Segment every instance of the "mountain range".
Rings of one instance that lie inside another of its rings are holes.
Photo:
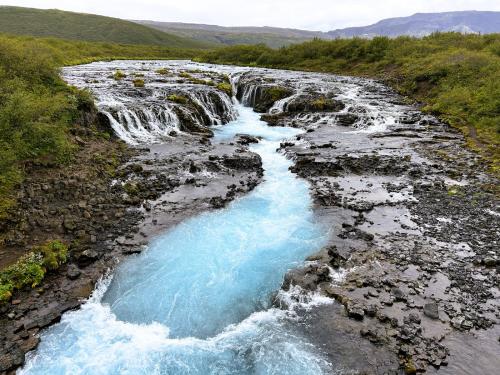
[[[378,36],[396,37],[402,35],[421,37],[436,32],[445,32],[452,31],[464,33],[500,33],[500,12],[480,11],[469,11],[434,13],[418,13],[408,17],[391,18],[380,21],[372,25],[361,27],[353,27],[325,32],[273,27],[227,27],[201,24],[139,20],[130,21],[109,17],[56,10],[46,10],[7,6],[0,6],[0,32],[19,35],[28,35],[92,41],[101,41],[117,43],[155,45],[190,48],[212,48],[226,45],[245,44],[258,44],[262,43],[274,48],[296,43],[300,43],[314,38],[329,39],[358,37],[367,38]]]

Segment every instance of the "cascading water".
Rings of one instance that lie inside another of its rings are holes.
[[[169,136],[171,130],[182,131],[184,122],[192,123],[199,127],[206,127],[212,125],[224,124],[237,118],[231,98],[225,92],[215,88],[215,82],[225,78],[215,71],[206,71],[201,73],[190,62],[169,62],[167,71],[164,62],[117,61],[112,63],[100,62],[63,69],[63,76],[67,82],[73,85],[90,89],[96,97],[97,108],[105,115],[116,134],[129,144],[160,142]],[[146,82],[145,87],[134,87],[134,79]],[[123,78],[116,78],[117,71],[123,74]]]
[[[60,323],[47,330],[37,351],[32,354],[19,374],[320,374],[330,366],[319,354],[318,350],[293,331],[293,310],[283,310],[271,307],[272,293],[278,289],[287,270],[300,264],[306,256],[322,246],[325,232],[313,220],[307,183],[289,172],[290,161],[275,151],[280,141],[301,132],[291,128],[268,128],[251,109],[240,107],[238,120],[220,128],[215,136],[217,141],[227,140],[241,132],[265,138],[251,149],[262,156],[266,180],[249,195],[230,204],[226,209],[201,215],[185,222],[153,241],[146,252],[121,264],[112,279],[102,283],[91,299],[78,311],[67,313]],[[321,297],[316,297],[306,303],[322,303]]]

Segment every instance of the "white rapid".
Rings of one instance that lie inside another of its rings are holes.
[[[297,303],[293,291],[287,294],[280,292],[275,300],[283,300],[288,309],[272,308],[273,293],[278,290],[287,270],[300,265],[305,257],[321,247],[325,240],[325,230],[316,224],[313,217],[307,183],[289,172],[290,161],[276,151],[280,141],[301,132],[291,128],[269,127],[249,108],[239,107],[239,119],[216,130],[216,141],[230,140],[237,132],[264,137],[260,143],[251,148],[262,156],[266,180],[246,197],[236,200],[225,209],[200,215],[181,224],[153,241],[147,251],[122,263],[112,277],[101,284],[92,297],[80,310],[65,314],[61,322],[43,333],[40,346],[30,357],[19,374],[293,374],[299,375],[329,373],[330,364],[323,359],[319,350],[305,340],[296,330],[294,309],[329,301],[313,294]]]

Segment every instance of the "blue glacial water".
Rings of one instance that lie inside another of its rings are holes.
[[[276,309],[271,306],[272,296],[279,288],[287,270],[301,264],[305,257],[321,247],[325,241],[325,231],[314,222],[307,183],[289,172],[290,161],[276,151],[280,141],[300,132],[292,128],[268,127],[251,109],[238,106],[239,116],[236,121],[218,128],[214,142],[230,140],[238,132],[264,137],[251,149],[261,155],[265,169],[264,182],[248,195],[233,202],[224,209],[203,214],[184,222],[151,242],[145,252],[122,263],[111,278],[100,284],[92,297],[80,310],[65,314],[60,323],[45,331],[39,348],[31,354],[20,374],[291,374],[302,375],[328,373],[329,365],[321,356],[318,350],[295,331],[293,310]]]

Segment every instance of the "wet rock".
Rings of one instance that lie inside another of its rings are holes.
[[[401,289],[397,288],[392,288],[391,293],[394,298],[395,301],[397,302],[406,301],[407,299],[406,295],[405,294]]]
[[[70,280],[76,280],[81,275],[81,271],[74,265],[70,265],[69,267],[68,265],[67,276]]]
[[[364,316],[364,311],[363,307],[353,302],[349,301],[345,305],[348,316],[356,320],[363,320]]]
[[[262,167],[262,161],[259,155],[255,154],[242,154],[238,155],[230,155],[232,156],[225,155],[223,158],[223,163],[226,167],[234,169],[243,170],[260,170]]]
[[[484,265],[487,267],[495,267],[497,263],[496,259],[495,259],[492,257],[485,257],[483,260]]]
[[[75,255],[76,260],[79,266],[84,267],[85,267],[98,260],[101,256],[102,255],[95,250],[91,249],[87,249],[80,252],[81,253]]]
[[[439,312],[438,305],[435,303],[428,303],[424,305],[423,311],[426,316],[432,319],[439,319]]]
[[[336,123],[341,126],[350,126],[357,122],[360,118],[356,115],[351,113],[347,113],[343,114],[340,114],[336,116]]]
[[[236,142],[242,145],[248,145],[252,143],[257,143],[259,142],[259,138],[245,134],[238,134],[234,137],[236,138]]]
[[[311,94],[307,95],[300,95],[296,97],[286,105],[285,111],[293,113],[296,112],[337,112],[345,108],[345,104],[343,102],[330,98],[328,98],[322,95],[314,95]]]

